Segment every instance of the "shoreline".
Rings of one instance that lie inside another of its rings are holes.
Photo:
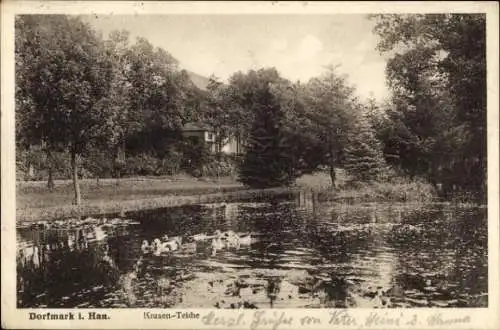
[[[252,201],[265,199],[285,197],[299,199],[306,198],[318,203],[330,202],[334,204],[351,205],[358,204],[362,205],[378,203],[407,204],[419,204],[450,205],[466,208],[470,207],[487,208],[487,204],[483,204],[472,202],[463,202],[449,201],[435,198],[431,200],[427,199],[403,199],[383,198],[379,196],[372,196],[366,199],[366,195],[363,191],[343,190],[332,191],[318,190],[301,186],[282,187],[261,189],[250,189],[242,187],[233,191],[224,191],[187,195],[171,195],[160,197],[127,200],[91,201],[78,206],[70,205],[16,209],[16,225],[38,221],[48,221],[72,218],[116,214],[124,216],[126,212],[131,212],[189,205],[214,203]]]

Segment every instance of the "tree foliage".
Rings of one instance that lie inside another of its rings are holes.
[[[189,113],[192,109],[189,105],[189,97],[192,92],[189,79],[183,71],[179,70],[177,62],[170,54],[160,48],[156,48],[146,40],[142,38],[138,38],[137,42],[129,48],[128,57],[130,68],[128,72],[128,80],[130,84],[130,96],[132,112],[128,122],[133,123],[133,129],[128,135],[127,146],[133,154],[145,151],[151,152],[161,157],[168,153],[170,145],[179,138],[181,128],[183,123],[188,121]]]
[[[366,113],[361,112],[357,117],[347,135],[347,141],[344,153],[343,167],[358,181],[367,182],[378,181],[385,172],[386,166],[383,156],[381,144],[377,137]]]
[[[374,17],[377,23],[374,30],[381,38],[379,50],[391,56],[387,68],[387,76],[394,95],[392,111],[390,112],[392,131],[387,137],[386,148],[390,148],[390,153],[398,156],[397,163],[410,174],[424,176],[435,182],[443,183],[450,188],[454,186],[466,190],[485,191],[486,159],[486,115],[485,14],[427,14],[425,15],[378,15]]]
[[[335,67],[329,67],[327,71],[320,77],[311,79],[306,86],[305,95],[305,101],[307,112],[305,116],[310,130],[315,139],[316,151],[321,157],[315,161],[322,165],[328,166],[333,187],[335,187],[335,168],[341,166],[344,158],[344,152],[348,142],[347,138],[348,132],[352,129],[356,116],[357,106],[358,102],[354,96],[354,90],[347,82],[346,77],[337,74]]]
[[[75,204],[80,202],[78,183],[78,157],[90,147],[95,139],[107,133],[103,124],[109,122],[111,109],[106,106],[105,97],[108,93],[113,76],[113,65],[103,51],[104,44],[87,25],[77,18],[58,15],[27,15],[16,18],[16,80],[17,118],[23,125],[23,132],[17,131],[24,136],[25,141],[43,141],[49,150],[68,150],[72,157],[73,176],[75,188]]]
[[[243,98],[249,100],[241,104],[245,111],[250,112],[253,119],[246,144],[246,150],[243,162],[240,169],[240,181],[251,187],[260,188],[288,185],[293,182],[296,177],[296,172],[294,166],[294,157],[289,138],[284,128],[286,124],[285,117],[278,95],[275,91],[287,82],[280,77],[277,71],[273,69],[262,69],[258,71],[250,71],[246,77],[245,89],[240,92]]]
[[[230,88],[215,76],[211,76],[207,87],[207,91],[204,98],[202,98],[202,105],[200,119],[206,124],[213,128],[215,135],[215,143],[218,154],[220,157],[220,150],[225,142],[230,138],[236,136],[238,133],[236,129],[238,120],[237,107],[235,107],[230,94]]]

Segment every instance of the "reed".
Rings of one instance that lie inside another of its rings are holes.
[[[305,189],[313,190],[318,196],[318,201],[333,201],[347,203],[380,202],[417,202],[426,203],[435,201],[437,197],[437,193],[432,185],[426,182],[419,180],[410,180],[406,178],[397,177],[384,181],[376,181],[367,183],[350,181],[346,178],[344,173],[340,172],[341,179],[338,183],[336,188],[332,189],[329,177],[324,173],[315,173],[314,175],[304,176],[298,184]]]
[[[432,186],[428,184],[412,183],[377,183],[357,185],[356,187],[344,188],[338,190],[326,189],[318,191],[318,199],[321,201],[340,201],[351,204],[355,203],[376,202],[411,202],[428,203],[436,200],[436,193]]]

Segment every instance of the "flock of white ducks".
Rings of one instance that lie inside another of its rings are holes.
[[[170,237],[166,235],[160,238],[156,238],[150,243],[146,240],[142,241],[141,249],[144,254],[151,253],[155,255],[176,251],[187,246],[193,247],[196,251],[196,245],[209,243],[212,255],[216,255],[217,251],[232,248],[238,249],[242,246],[248,246],[252,244],[252,238],[251,234],[244,234],[240,235],[231,230],[222,232],[217,229],[213,235],[208,235],[204,233],[193,235],[187,239],[193,243],[183,244],[183,237],[181,236]]]
[[[169,237],[165,234],[163,237],[154,239],[151,244],[146,240],[142,241],[141,250],[145,253],[152,253],[157,255],[168,252],[179,250],[182,244],[182,236]]]
[[[251,234],[246,234],[241,236],[231,230],[226,231],[222,232],[216,229],[214,237],[212,237],[211,247],[212,255],[216,255],[217,251],[222,250],[228,248],[234,248],[238,249],[242,246],[247,245],[252,245],[252,239]]]

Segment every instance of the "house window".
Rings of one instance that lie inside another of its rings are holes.
[[[208,133],[207,137],[208,141],[212,141],[213,139],[213,134],[212,133]]]

